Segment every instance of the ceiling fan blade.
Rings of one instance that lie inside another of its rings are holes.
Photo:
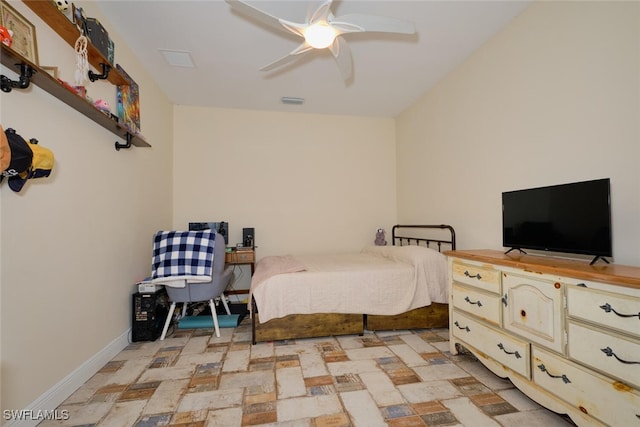
[[[281,30],[285,29],[280,22],[279,18],[273,16],[240,0],[225,0],[231,7],[231,8],[239,13],[252,18],[277,29]]]
[[[284,65],[294,61],[300,58],[313,49],[311,46],[305,43],[303,43],[287,55],[279,59],[260,68],[260,71],[268,71]]]
[[[331,10],[332,0],[327,0],[319,6],[307,19],[307,23],[311,24],[317,21],[326,21],[331,14]]]
[[[346,42],[342,37],[338,36],[330,47],[330,49],[335,59],[339,69],[344,81],[348,81],[352,77],[353,69],[353,65],[351,52]]]
[[[331,21],[331,25],[339,29],[341,33],[358,32],[382,32],[408,34],[413,34],[416,32],[415,25],[411,22],[394,18],[379,16],[359,14],[349,14],[336,17]]]

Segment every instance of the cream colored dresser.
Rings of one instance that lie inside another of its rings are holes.
[[[567,413],[578,426],[607,425],[625,427],[640,426],[640,267],[598,263],[591,266],[585,261],[526,255],[487,250],[447,252],[451,272],[450,337],[451,352],[456,355],[459,344],[472,352],[480,361],[497,375],[508,378],[523,392],[542,405],[558,413]]]

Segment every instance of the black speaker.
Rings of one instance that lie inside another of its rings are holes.
[[[153,341],[160,337],[168,314],[167,297],[166,291],[164,289],[151,293],[133,293],[133,300],[132,323],[132,342],[145,341]]]
[[[254,247],[255,245],[255,230],[252,226],[252,228],[243,228],[243,246],[246,247]]]

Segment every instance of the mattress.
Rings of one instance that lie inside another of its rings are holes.
[[[286,258],[287,273],[281,273],[276,269],[266,273],[272,259],[266,257],[258,262],[251,286],[251,293],[257,305],[260,323],[292,314],[337,313],[356,313],[382,315],[395,315],[436,302],[448,303],[448,273],[446,257],[435,250],[417,246],[371,246],[358,253],[323,255],[305,255]]]

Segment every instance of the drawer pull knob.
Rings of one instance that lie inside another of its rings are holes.
[[[517,350],[512,352],[507,351],[502,343],[498,343],[500,344],[497,344],[498,348],[499,348],[505,353],[509,355],[516,355],[514,356],[518,359],[522,357],[521,356]]]
[[[640,362],[636,361],[627,361],[619,358],[613,351],[610,347],[606,347],[606,348],[600,350],[604,353],[609,357],[613,356],[615,359],[622,363],[627,364],[640,364]]]
[[[603,305],[599,307],[604,310],[607,313],[613,312],[615,314],[620,317],[626,317],[624,318],[634,317],[638,317],[640,320],[640,312],[637,314],[623,314],[619,313],[613,308],[611,306],[608,302]]]
[[[475,278],[479,280],[481,280],[482,277],[481,276],[479,273],[474,275],[472,275],[466,270],[465,269],[464,275],[470,278]]]
[[[471,301],[469,297],[467,295],[464,300],[470,304],[473,305],[477,305],[478,307],[482,307],[482,303],[479,300],[475,302]]]
[[[465,331],[470,332],[470,330],[468,326],[462,327],[460,325],[457,320],[456,322],[455,320],[454,325],[457,327],[462,330],[467,330]]]
[[[554,375],[549,372],[544,365],[545,364],[541,364],[537,366],[541,371],[546,373],[549,377],[554,378],[561,378],[565,384],[570,383],[572,383],[571,382],[565,374],[559,375]]]

